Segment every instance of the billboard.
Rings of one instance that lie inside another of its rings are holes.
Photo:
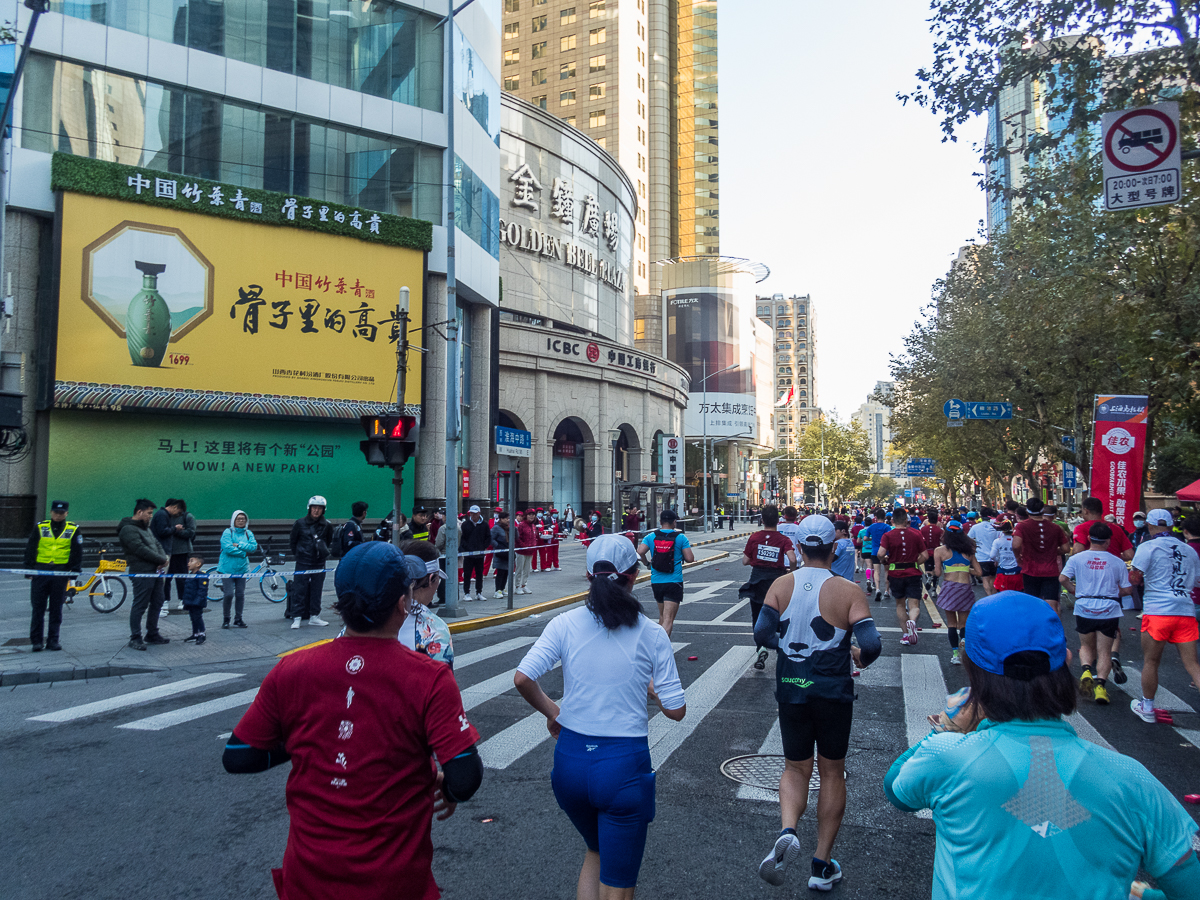
[[[1096,395],[1091,474],[1089,480],[1090,495],[1103,501],[1105,512],[1114,515],[1118,524],[1127,531],[1133,531],[1132,514],[1140,508],[1147,433],[1148,396]]]
[[[422,251],[309,231],[240,221],[64,191],[62,197],[55,407],[85,409],[166,409],[214,413],[245,413],[350,419],[395,404],[398,289],[410,288],[410,328],[420,327],[424,260]],[[406,403],[419,404],[421,379],[419,354],[410,355]]]

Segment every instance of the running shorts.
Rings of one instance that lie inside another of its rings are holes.
[[[1114,640],[1118,636],[1121,618],[1113,618],[1097,619],[1076,615],[1075,617],[1077,634],[1086,634],[1098,632]]]
[[[997,563],[993,561],[979,561],[979,562],[983,577],[995,577],[997,573]]]
[[[881,564],[876,554],[873,553],[868,555],[868,559],[872,565],[877,565]]]
[[[1023,574],[1022,579],[1023,592],[1032,596],[1048,601],[1056,601],[1060,598],[1061,586],[1057,576],[1034,576]]]
[[[588,849],[600,854],[600,882],[618,888],[635,888],[645,847],[648,825],[655,815],[655,779],[646,737],[590,737],[562,728],[555,749],[551,782],[558,803],[583,838]]]
[[[677,604],[681,603],[683,596],[683,586],[682,582],[665,582],[661,583],[651,583],[652,591],[656,602],[661,605],[665,601],[672,602]]]
[[[910,599],[921,600],[923,587],[921,575],[895,578],[888,577],[888,588],[893,598],[897,600]]]
[[[1200,625],[1195,617],[1189,616],[1159,615],[1143,614],[1141,631],[1150,635],[1154,640],[1171,643],[1186,643],[1200,640]]]
[[[847,754],[853,713],[853,703],[835,701],[814,697],[801,704],[779,703],[779,719],[785,758],[793,762],[812,759],[815,742],[817,752],[821,757],[831,760],[843,760]]]

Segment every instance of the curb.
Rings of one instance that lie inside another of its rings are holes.
[[[0,688],[28,684],[82,680],[166,671],[161,668],[139,667],[115,665],[100,665],[102,666],[81,667],[67,666],[37,670],[29,670],[0,673]]]

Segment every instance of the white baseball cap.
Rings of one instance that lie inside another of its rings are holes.
[[[588,575],[595,574],[596,565],[601,565],[601,573],[611,571],[623,574],[638,564],[638,558],[632,542],[624,535],[608,534],[600,536],[593,540],[587,550],[586,561]]]
[[[812,548],[833,544],[836,540],[834,524],[823,515],[808,515],[798,525],[796,540],[798,544]]]
[[[1172,516],[1166,509],[1153,509],[1148,512],[1146,516],[1146,520],[1148,524],[1158,526],[1172,527],[1174,523]]]
[[[477,505],[472,505],[468,510],[468,514],[480,514],[482,509]]]

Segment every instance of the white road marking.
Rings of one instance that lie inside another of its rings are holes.
[[[712,599],[714,595],[729,585],[734,584],[734,581],[720,581],[707,583],[688,584],[688,589],[698,589],[693,593],[685,594],[681,605],[701,601],[707,601]]]
[[[1116,749],[1077,711],[1066,719],[1075,729],[1079,737],[1110,750]]]
[[[249,706],[260,689],[254,688],[249,690],[193,705],[173,710],[157,715],[116,726],[116,728],[146,731],[158,731],[169,727],[241,706]]]
[[[901,671],[904,696],[907,745],[912,747],[930,733],[931,728],[927,720],[928,715],[943,710],[948,694],[938,657],[925,654],[910,654],[901,656]],[[920,818],[932,818],[931,810],[923,809],[914,814]]]
[[[749,599],[742,599],[723,613],[719,615],[707,624],[723,624],[728,623],[728,619],[733,615],[745,607],[749,605]]]
[[[474,664],[532,644],[536,640],[536,636],[526,636],[510,639],[487,647],[457,655],[454,661],[454,666],[456,671]]]
[[[465,712],[514,688],[513,680],[517,670],[514,668],[461,690],[464,710]]]
[[[755,647],[749,646],[736,646],[731,648],[685,690],[687,713],[683,721],[675,723],[660,713],[649,722],[649,741],[653,769],[660,769],[670,756],[690,735],[723,698],[741,676],[756,655]]]
[[[758,751],[758,755],[783,755],[783,749],[780,724],[777,717]],[[776,803],[778,802],[778,791],[743,784],[739,786],[737,794],[738,799],[755,800]]]
[[[211,673],[118,696],[29,718],[30,721],[37,721],[61,723],[97,715],[115,710],[147,703],[177,694],[242,677],[241,673]]]
[[[1195,713],[1195,708],[1160,684],[1155,697],[1155,707],[1171,712]],[[1129,675],[1126,684],[1116,685],[1134,699],[1141,699],[1141,671],[1133,666],[1123,664],[1124,671]],[[1117,683],[1110,679],[1110,683]]]

